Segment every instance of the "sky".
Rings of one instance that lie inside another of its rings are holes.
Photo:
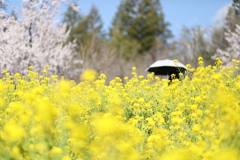
[[[162,6],[163,12],[165,15],[165,20],[170,23],[169,29],[171,30],[175,38],[179,37],[183,26],[192,27],[198,25],[207,27],[208,26],[212,26],[215,24],[220,23],[226,14],[227,7],[231,5],[232,0],[159,0]],[[104,23],[104,28],[107,32],[111,25],[112,21],[114,17],[121,2],[121,0],[78,0],[78,4],[80,8],[80,12],[85,15],[89,14],[90,9],[93,4],[98,8],[101,16]],[[7,3],[8,7],[14,5],[20,8],[20,4],[22,0],[13,0]],[[64,11],[66,8],[61,9]]]

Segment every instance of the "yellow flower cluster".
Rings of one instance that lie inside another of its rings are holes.
[[[221,67],[221,60],[217,59],[216,66],[204,66],[203,59],[199,58],[200,66],[195,69],[188,65],[189,69],[182,80],[173,80],[169,86],[169,81],[150,74],[146,77],[137,75],[134,67],[132,77],[125,77],[123,81],[118,76],[106,86],[106,76],[102,74],[95,80],[95,71],[89,71],[82,76],[85,81],[78,84],[63,78],[59,80],[55,75],[48,77],[46,68],[42,76],[33,71],[33,67],[29,68],[28,76],[22,76],[18,73],[12,76],[4,70],[4,77],[0,81],[0,159],[31,159],[45,160],[49,159],[58,160],[83,160],[87,159],[104,160],[120,160],[124,159],[131,160],[160,160],[223,160],[227,159],[238,160],[240,156],[240,79],[238,67],[239,62],[235,59],[232,67]]]

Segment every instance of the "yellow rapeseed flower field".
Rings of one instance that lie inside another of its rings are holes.
[[[10,75],[8,71],[4,71],[4,77],[0,81],[0,159],[35,160],[135,160],[238,160],[240,156],[240,77],[238,67],[239,61],[235,60],[231,67],[222,67],[221,60],[217,58],[215,66],[204,66],[203,59],[199,58],[199,68],[192,68],[188,65],[189,69],[182,80],[173,80],[169,86],[169,81],[150,74],[146,77],[137,75],[134,67],[132,77],[115,78],[106,86],[106,76],[102,74],[96,79],[96,72],[91,70],[81,76],[85,81],[78,83],[61,78],[60,79],[55,75],[49,76],[45,69],[42,76],[34,72],[34,68],[30,67],[28,76],[21,76],[20,74]]]

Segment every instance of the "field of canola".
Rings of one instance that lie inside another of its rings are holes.
[[[132,77],[121,79],[117,77],[106,86],[106,75],[100,75],[96,80],[92,80],[95,76],[89,72],[82,76],[87,80],[76,85],[73,81],[59,80],[57,76],[47,76],[47,69],[42,76],[32,71],[30,66],[29,76],[11,75],[6,71],[4,72],[5,78],[0,79],[0,159],[14,159],[19,160],[23,159],[40,160],[131,160],[238,160],[240,156],[240,77],[238,67],[239,61],[233,59],[233,66],[227,68],[221,67],[221,59],[216,59],[216,65],[204,67],[202,58],[199,58],[199,67],[195,69],[187,65],[189,70],[183,81],[175,80],[168,86],[168,80],[162,79],[151,74],[146,77],[138,75],[133,67]]]

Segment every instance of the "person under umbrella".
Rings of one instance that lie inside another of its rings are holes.
[[[151,72],[152,72],[156,75],[164,75],[169,77],[170,82],[174,79],[180,79],[180,73],[184,73],[187,69],[187,67],[183,64],[177,61],[178,60],[172,60],[167,59],[163,60],[159,60],[153,63],[150,67],[146,69],[146,71]]]

